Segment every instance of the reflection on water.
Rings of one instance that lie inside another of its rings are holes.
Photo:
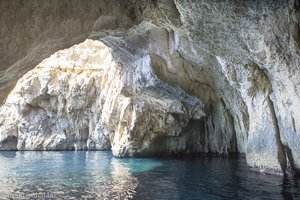
[[[125,197],[130,198],[132,199],[135,193],[135,190],[137,186],[137,178],[131,175],[130,171],[131,170],[127,167],[117,159],[112,159],[111,164],[111,172],[112,184],[111,191],[110,191],[112,195],[108,195],[114,197],[119,197],[120,199],[124,199]]]
[[[113,158],[110,152],[97,152],[83,151],[77,152],[65,151],[57,151],[55,152],[0,152],[0,199],[36,194],[46,194],[53,199],[57,199],[61,198],[66,199],[135,199],[300,199],[299,180],[300,179],[274,176],[269,176],[249,171],[245,164],[245,160],[216,158],[181,159],[168,159],[164,160],[156,159],[123,159]],[[29,199],[33,199],[29,196],[25,196]]]
[[[119,159],[113,158],[110,152],[95,152],[83,151],[79,152],[61,151],[49,152],[45,151],[38,152],[33,151],[21,152],[0,152],[0,197],[7,197],[12,194],[16,197],[20,195],[38,193],[48,193],[55,194],[55,197],[64,197],[108,199],[131,199],[134,197],[136,188],[138,183],[137,177],[133,176],[131,173],[153,169],[155,166],[159,166],[159,162],[154,160],[146,160],[139,165],[135,159]]]

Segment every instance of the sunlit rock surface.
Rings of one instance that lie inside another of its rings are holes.
[[[158,153],[170,153],[183,152],[194,147],[188,145],[190,139],[198,139],[198,135],[190,137],[189,133],[182,131],[187,129],[191,120],[198,120],[204,116],[203,105],[199,100],[188,95],[179,88],[173,88],[158,80],[151,70],[151,61],[149,56],[142,57],[133,65],[129,65],[123,68],[121,61],[117,64],[108,48],[103,42],[87,40],[82,43],[65,50],[60,51],[45,60],[19,80],[15,88],[8,97],[6,102],[1,108],[1,121],[0,128],[1,134],[0,149],[32,150],[57,150],[74,149],[109,150],[112,144],[113,153],[118,156],[151,155]],[[197,142],[193,145],[201,145]],[[138,90],[137,94],[133,89]]]
[[[44,2],[31,0],[24,6],[20,6],[19,1],[1,1],[1,22],[7,26],[0,26],[1,42],[0,100],[8,99],[0,109],[0,149],[112,149],[116,156],[142,156],[166,153],[195,152],[227,154],[233,152],[245,153],[248,165],[261,171],[274,172],[284,172],[288,170],[300,170],[300,99],[299,95],[300,63],[299,47],[300,43],[300,4],[298,0],[238,1],[240,2],[199,0],[177,0],[153,1],[149,0],[78,1],[72,5],[66,1],[48,1]],[[58,52],[35,67],[42,60],[58,50],[84,40],[86,37],[90,40],[66,50]],[[16,80],[32,69],[21,79],[14,88]],[[30,14],[32,9],[38,13]],[[45,9],[50,11],[43,14]],[[39,33],[40,37],[34,37]],[[33,16],[28,18],[22,16]]]
[[[6,103],[1,109],[1,116],[2,120],[1,127],[2,137],[11,134],[16,139],[13,148],[20,150],[40,150],[86,149],[88,139],[91,146],[98,149],[110,149],[109,136],[98,124],[101,116],[100,109],[102,108],[100,95],[105,85],[102,80],[102,77],[107,77],[109,73],[114,73],[114,66],[113,59],[105,45],[96,42],[86,41],[86,42],[66,50],[57,52],[49,58],[45,60],[19,80],[15,88],[8,97]]]

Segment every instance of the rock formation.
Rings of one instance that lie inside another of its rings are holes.
[[[253,1],[165,0],[61,1],[37,1],[5,0],[0,2],[0,32],[1,38],[0,99],[3,103],[0,109],[0,150],[15,149],[25,150],[48,149],[111,149],[116,156],[147,156],[159,154],[186,153],[213,153],[226,154],[232,152],[245,153],[248,165],[261,171],[284,172],[291,169],[295,171],[300,171],[300,115],[298,111],[300,104],[300,70],[300,56],[299,52],[300,38],[300,2],[296,0],[281,1],[275,0]],[[70,48],[75,43],[81,43]]]
[[[8,97],[5,104],[1,107],[1,137],[0,148],[14,150],[70,150],[74,149],[109,150],[111,147],[115,155],[122,156],[152,155],[158,153],[169,153],[184,152],[201,144],[194,142],[191,147],[188,129],[191,120],[198,120],[204,116],[202,103],[197,99],[188,95],[179,88],[173,88],[160,81],[156,78],[151,69],[151,60],[149,55],[144,55],[136,60],[128,57],[129,63],[119,60],[117,64],[108,47],[103,42],[87,40],[66,50],[59,51],[39,64],[36,68],[24,75],[18,82]],[[127,52],[126,56],[132,52]]]

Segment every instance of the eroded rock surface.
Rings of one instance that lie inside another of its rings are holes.
[[[204,116],[202,103],[197,99],[188,95],[179,88],[173,88],[159,81],[152,72],[150,56],[141,57],[136,64],[122,68],[121,61],[116,63],[107,46],[99,41],[87,40],[82,43],[56,53],[49,58],[45,60],[19,80],[15,88],[8,97],[6,103],[1,108],[1,122],[0,126],[1,136],[0,149],[31,150],[57,150],[74,149],[109,150],[112,144],[113,153],[118,156],[124,156],[151,155],[161,153],[169,154],[178,152],[182,152],[191,147],[186,144],[189,138],[183,130],[188,126],[190,120],[199,120]],[[140,76],[142,80],[127,79],[132,75],[136,78]],[[132,85],[141,80],[145,85],[139,84]],[[131,85],[132,89],[128,87],[124,88],[124,85]],[[129,74],[133,69],[136,74]],[[133,89],[139,90],[137,94]],[[132,68],[138,66],[138,70]]]
[[[1,19],[6,26],[0,27],[2,39],[2,50],[0,78],[0,100],[5,99],[12,88],[14,88],[6,102],[0,109],[0,149],[107,149],[111,146],[115,155],[124,156],[138,156],[182,152],[197,152],[227,154],[233,152],[245,153],[248,165],[262,171],[283,172],[290,169],[300,171],[300,115],[298,111],[300,106],[299,82],[300,78],[300,56],[299,51],[300,39],[300,4],[298,0],[235,1],[181,0],[132,0],[124,1],[120,0],[88,2],[78,0],[75,4],[65,1],[50,1],[40,6],[40,1],[31,1],[22,7],[19,1],[1,1]],[[41,63],[35,69],[36,64],[59,49],[81,41],[87,37],[91,39],[79,45],[55,54]],[[32,68],[34,69],[20,79],[14,89],[15,81]],[[17,31],[21,29],[27,30],[25,36]],[[29,15],[30,9],[37,10],[35,15]],[[50,10],[44,18],[42,14],[45,9]],[[11,14],[14,9],[18,10],[20,14]],[[37,33],[42,33],[39,38],[34,37]],[[89,10],[89,15],[81,15]],[[27,20],[24,16],[32,16]],[[45,22],[47,26],[41,26]]]

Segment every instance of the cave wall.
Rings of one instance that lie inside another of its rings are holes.
[[[1,48],[0,53],[0,87],[1,91],[0,98],[0,104],[2,104],[8,94],[14,86],[17,80],[23,76],[27,72],[35,67],[41,61],[57,51],[66,48],[83,41],[94,31],[98,31],[123,27],[130,27],[139,22],[140,17],[131,1],[105,0],[101,1],[95,0],[88,1],[82,0],[53,0],[48,1],[32,0],[4,0],[0,2],[0,38],[1,36],[0,44]]]
[[[180,142],[170,142],[170,132],[159,139],[151,137],[155,124],[162,120],[149,120],[157,118],[150,115],[148,120],[132,122],[134,126],[123,128],[124,124],[131,120],[133,115],[139,112],[119,107],[116,116],[107,117],[112,125],[107,134],[111,136],[109,140],[116,155],[139,155],[155,153],[154,149],[167,152],[177,151],[215,153],[226,154],[232,152],[245,153],[248,165],[263,171],[284,172],[288,169],[300,170],[300,116],[298,111],[300,104],[299,94],[300,66],[299,53],[300,35],[300,4],[298,0],[230,1],[187,0],[99,1],[14,1],[0,1],[1,19],[1,43],[0,100],[4,100],[22,76],[37,65],[40,61],[60,49],[66,48],[87,38],[96,41],[100,41],[107,46],[120,69],[122,77],[122,90],[110,92],[134,97],[136,105],[143,104],[157,108],[158,115],[167,116],[170,111],[164,111],[166,105],[160,107],[155,100],[163,92],[158,85],[166,84],[172,100],[180,99],[174,88],[181,87],[183,93],[199,100],[204,106],[198,109],[205,114],[199,117],[184,114],[185,123],[178,122],[175,140],[181,138]],[[2,143],[2,149],[6,149],[18,140],[17,136]],[[3,138],[10,134],[0,120],[0,128]],[[17,87],[26,84],[21,79],[10,96],[14,95]],[[98,107],[100,113],[115,106]],[[80,148],[88,148],[88,135]],[[1,107],[2,111],[9,108],[9,100]],[[165,124],[160,132],[167,132],[169,125]],[[153,113],[146,107],[141,107],[144,113]],[[94,125],[92,130],[101,129],[103,123],[98,126]],[[152,122],[142,129],[144,121]],[[4,111],[2,118],[9,120]],[[178,116],[173,119],[171,124],[178,120]],[[26,119],[29,124],[35,119]],[[125,122],[121,124],[120,115]],[[110,98],[110,94],[101,98]],[[70,149],[75,144],[71,142]],[[95,138],[102,138],[96,134]],[[132,143],[133,138],[138,141]],[[144,96],[142,91],[147,91]],[[154,84],[158,80],[160,84]],[[69,121],[75,120],[71,117]]]
[[[175,1],[181,16],[182,23],[186,32],[191,40],[214,56],[218,60],[222,73],[228,81],[231,87],[239,93],[247,107],[249,118],[249,124],[247,148],[247,161],[251,166],[262,167],[269,167],[273,169],[284,169],[289,165],[299,168],[298,156],[299,148],[299,136],[297,132],[297,116],[296,111],[299,107],[298,87],[299,81],[299,16],[299,1],[245,1],[241,2],[221,1]],[[288,160],[284,153],[290,149],[293,159]],[[234,99],[228,99],[229,106],[235,107],[232,103]]]

